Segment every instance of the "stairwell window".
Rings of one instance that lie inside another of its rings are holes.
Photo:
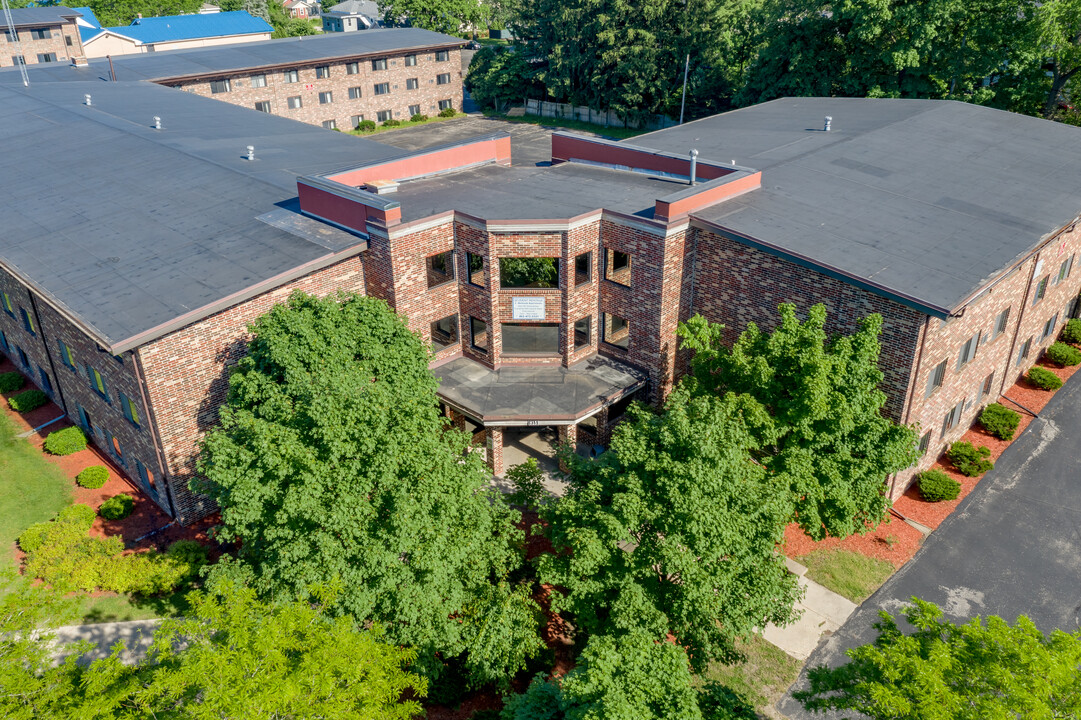
[[[605,279],[612,282],[628,287],[631,287],[631,259],[629,254],[611,249],[606,249],[605,268]]]

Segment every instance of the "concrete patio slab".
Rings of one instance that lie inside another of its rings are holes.
[[[783,650],[789,655],[804,662],[816,648],[821,640],[829,637],[840,628],[857,607],[855,603],[800,575],[798,582],[805,592],[803,600],[796,603],[796,610],[801,612],[799,620],[791,625],[783,628],[770,624],[763,633],[763,638]]]

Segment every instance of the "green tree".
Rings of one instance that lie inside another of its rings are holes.
[[[336,579],[342,588],[332,608],[352,614],[360,623],[380,622],[391,641],[418,649],[418,665],[434,675],[437,651],[445,658],[459,656],[474,644],[472,656],[507,659],[498,674],[512,675],[540,645],[534,629],[510,637],[533,639],[511,649],[488,651],[474,643],[493,638],[463,621],[461,615],[487,620],[488,614],[521,608],[509,599],[515,589],[505,579],[520,564],[518,514],[508,509],[488,483],[490,476],[479,455],[467,452],[471,438],[451,427],[439,414],[426,346],[382,300],[349,295],[320,299],[298,293],[252,324],[249,353],[232,372],[228,399],[220,414],[220,425],[203,440],[200,469],[205,479],[192,482],[195,489],[211,496],[222,508],[221,536],[240,541],[238,561],[218,563],[214,571],[244,580],[263,595],[304,598],[310,587]],[[486,681],[496,671],[484,664],[473,669]]]
[[[316,34],[316,30],[307,19],[290,17],[278,0],[269,0],[266,4],[268,21],[274,29],[271,38],[278,38],[304,36]]]
[[[1057,112],[1058,105],[1063,99],[1063,93],[1072,82],[1081,77],[1081,0],[1049,0],[1035,4],[1031,12],[1034,22],[1037,53],[1042,53],[1042,61],[1039,69],[1051,74],[1042,109],[1044,117],[1053,117]],[[1075,103],[1081,100],[1074,96]]]
[[[796,521],[815,540],[828,534],[842,538],[880,524],[890,504],[884,486],[888,475],[912,465],[917,460],[915,431],[881,415],[887,397],[878,387],[884,377],[878,366],[882,318],[874,314],[860,321],[857,331],[848,336],[827,337],[825,306],[812,306],[805,322],[797,319],[795,306],[783,303],[779,308],[781,322],[772,333],[764,333],[752,322],[729,350],[721,341],[722,327],[696,315],[678,329],[685,348],[692,350],[692,375],[687,384],[693,394],[715,396],[744,395],[757,410],[749,426],[757,461],[766,469],[774,486],[788,488]]]
[[[221,0],[218,4],[222,11],[245,11],[255,17],[259,17],[270,23],[271,21],[269,5],[268,0]]]
[[[457,35],[480,26],[488,18],[490,13],[479,0],[381,0],[380,5],[387,26],[397,25],[407,22],[411,26],[448,34]]]
[[[503,111],[509,103],[520,101],[527,97],[543,96],[543,89],[533,78],[535,72],[531,65],[521,53],[506,48],[486,47],[478,51],[472,59],[466,80],[472,98],[482,107],[491,108],[497,111]]]
[[[685,650],[677,645],[657,640],[644,632],[633,632],[619,637],[594,636],[590,639],[575,668],[561,681],[544,679],[539,675],[524,693],[508,699],[502,714],[503,720],[664,720],[679,718],[683,720],[702,720]]]
[[[881,611],[876,642],[846,651],[850,662],[833,670],[822,666],[809,671],[810,689],[793,694],[809,711],[854,710],[876,720],[976,720],[1015,718],[1064,718],[1081,716],[1081,631],[1070,634],[1057,630],[1045,637],[1025,615],[1012,626],[998,616],[989,616],[985,623],[978,617],[960,626],[942,619],[942,612],[932,604],[915,598],[901,613],[915,629],[910,635],[902,632],[891,615]]]
[[[112,26],[129,25],[140,14],[144,17],[153,17],[196,13],[204,0],[93,0],[88,4],[103,26]]]
[[[771,622],[788,622],[799,589],[776,550],[791,512],[791,500],[748,455],[755,442],[747,424],[764,424],[763,409],[745,397],[691,396],[679,387],[670,396],[661,416],[634,405],[613,436],[611,451],[592,461],[566,454],[572,469],[568,494],[542,511],[555,552],[538,558],[539,580],[553,586],[552,609],[570,614],[573,626],[588,635],[617,634],[640,629],[659,641],[670,634],[689,651],[693,665],[700,669],[710,660],[735,658],[734,641]]]

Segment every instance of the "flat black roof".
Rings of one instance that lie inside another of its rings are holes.
[[[762,188],[692,214],[765,249],[822,267],[832,273],[938,314],[959,308],[967,298],[1081,214],[1081,128],[960,102],[898,99],[800,98],[776,100],[633,138],[626,143],[683,154],[696,147],[703,158],[762,169]],[[832,116],[832,131],[823,132],[824,116]]]
[[[339,165],[346,161],[398,156],[400,149],[149,83],[49,83],[0,88],[0,190],[4,204],[0,261],[111,349],[127,349],[235,303],[258,289],[282,284],[290,273],[302,274],[367,247],[361,237],[300,215],[296,206],[296,177]],[[244,160],[247,145],[255,146],[255,161]],[[163,130],[151,128],[153,116],[162,117]],[[93,94],[90,108],[82,101],[86,92]]]

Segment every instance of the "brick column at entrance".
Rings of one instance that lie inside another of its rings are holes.
[[[493,474],[497,476],[502,476],[504,471],[503,462],[503,449],[504,429],[501,427],[486,427],[487,457],[488,464]]]
[[[611,428],[609,427],[608,418],[609,412],[607,407],[600,410],[594,417],[596,418],[596,434],[597,436],[596,443],[607,447],[611,439]]]
[[[577,425],[572,424],[558,426],[558,435],[560,444],[569,446],[571,452],[574,452],[577,442]],[[561,458],[559,464],[559,468],[564,472],[569,472],[569,467]]]
[[[444,406],[444,413],[446,417],[450,419],[454,428],[461,431],[465,431],[466,427],[466,419],[464,415],[455,411],[448,406]]]

